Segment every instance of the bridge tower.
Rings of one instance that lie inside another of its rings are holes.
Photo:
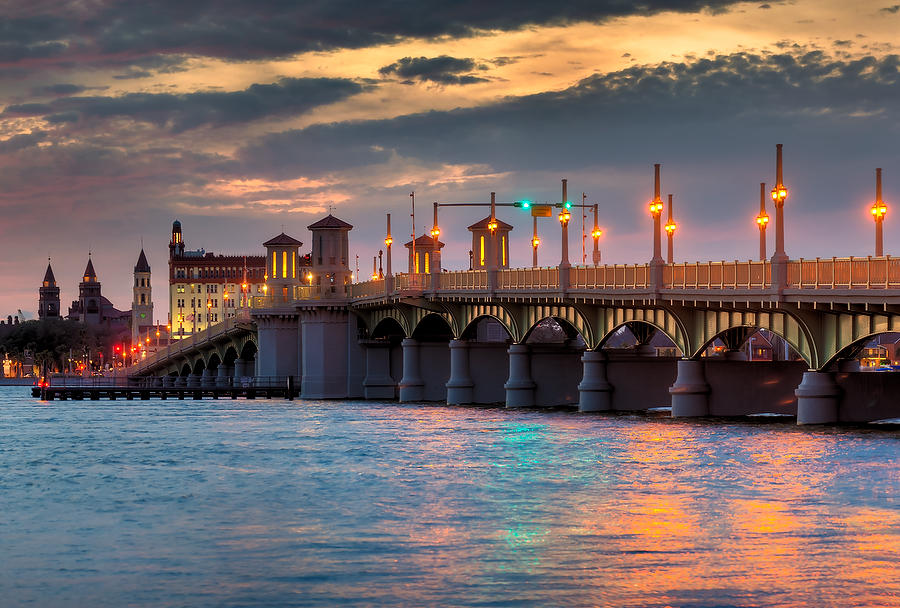
[[[39,308],[38,313],[39,319],[60,318],[60,291],[50,264],[50,260],[48,257],[48,264],[42,284],[39,290]]]
[[[134,271],[134,279],[132,313],[132,344],[140,341],[142,335],[148,333],[153,324],[153,309],[151,285],[151,269],[142,247]]]
[[[350,284],[352,275],[349,263],[349,232],[354,226],[330,214],[324,218],[307,227],[313,234],[311,261],[311,270],[306,278],[306,282],[313,287],[315,292],[324,297],[344,298],[346,294],[346,288]]]
[[[265,242],[266,252],[266,277],[267,292],[273,299],[288,303],[293,297],[294,287],[300,284],[302,278],[299,274],[303,271],[299,267],[299,249],[303,243],[283,233]]]

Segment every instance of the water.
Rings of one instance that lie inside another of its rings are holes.
[[[37,402],[20,387],[0,388],[0,604],[4,606],[422,606],[900,606],[900,435],[897,431],[809,430],[787,425],[724,425],[633,417],[369,403],[251,401]]]

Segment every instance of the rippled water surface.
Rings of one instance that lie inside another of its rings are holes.
[[[343,605],[550,606],[900,606],[900,432],[798,429],[790,425],[723,425],[634,417],[369,403],[258,401],[37,402],[21,387],[0,387],[0,606],[320,606]]]

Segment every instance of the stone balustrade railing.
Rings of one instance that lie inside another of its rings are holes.
[[[787,262],[787,288],[844,289],[900,289],[900,258],[887,257],[798,259]],[[254,298],[253,308],[271,308],[297,301],[340,298],[361,299],[379,297],[385,295],[385,282],[392,280],[393,292],[433,291],[433,281],[438,277],[438,291],[484,291],[490,289],[490,273],[484,270],[442,272],[436,275],[423,273],[418,274],[398,273],[391,279],[377,279],[349,285],[344,293],[339,287],[324,294],[318,286],[299,286],[294,289],[293,299],[284,300],[283,296],[265,296]],[[660,289],[666,290],[717,289],[763,290],[772,288],[772,262],[768,261],[718,261],[668,264],[663,267]],[[569,269],[569,290],[605,290],[652,289],[651,266],[647,264],[631,265],[576,266]],[[529,267],[497,270],[494,290],[559,290],[559,267]]]

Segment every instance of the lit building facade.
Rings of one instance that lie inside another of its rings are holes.
[[[186,250],[181,223],[174,221],[169,248],[169,322],[172,340],[182,339],[227,319],[245,316],[249,319],[249,310],[253,305],[253,297],[267,295],[267,260],[265,255],[222,255],[202,250]],[[308,255],[296,260],[296,267],[309,267]]]

